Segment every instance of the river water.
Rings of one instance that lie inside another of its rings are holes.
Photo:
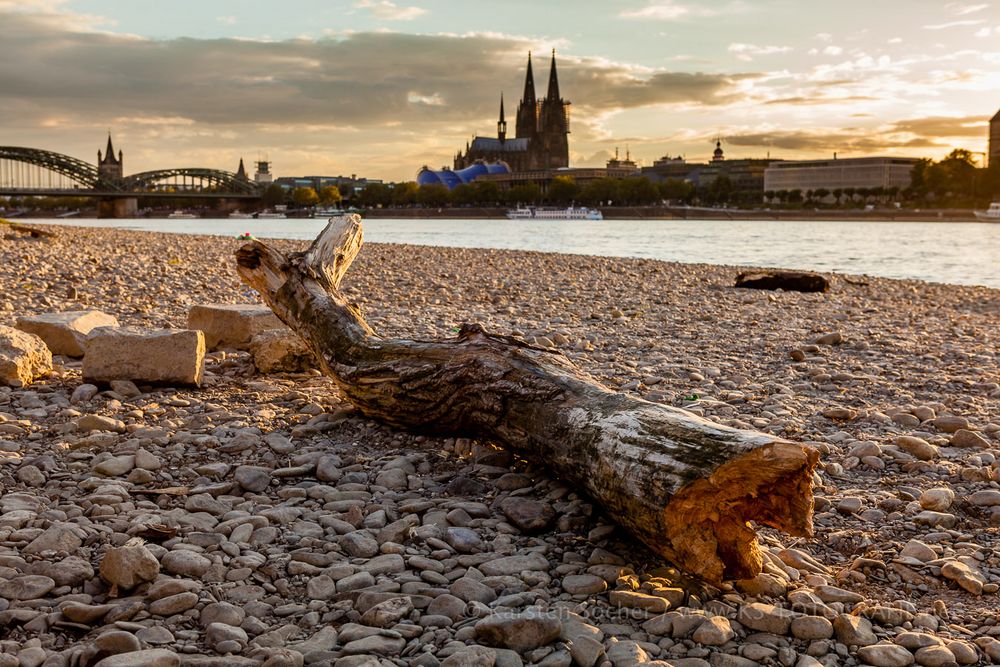
[[[648,258],[676,262],[772,267],[858,274],[1000,288],[1000,223],[961,223],[838,221],[627,220],[583,221],[528,221],[433,219],[365,219],[365,239],[372,242],[484,248],[498,248],[595,255]],[[246,231],[260,238],[313,239],[324,226],[326,220],[294,219],[237,220],[223,219],[125,219],[119,220],[65,219],[32,222],[178,233],[236,236]]]

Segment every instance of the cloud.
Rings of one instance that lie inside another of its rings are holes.
[[[692,7],[681,5],[671,2],[660,2],[662,3],[652,4],[640,9],[624,11],[620,13],[621,18],[634,19],[649,19],[665,21],[671,21],[686,17],[692,14],[694,10]]]
[[[938,116],[900,120],[872,128],[814,129],[739,132],[727,135],[727,142],[735,146],[762,147],[794,151],[857,154],[884,152],[896,153],[903,150],[950,147],[949,139],[968,139],[981,137],[985,134],[988,121],[988,116],[969,116],[953,117]]]
[[[979,12],[990,7],[987,3],[970,5],[954,2],[944,5],[952,14],[959,16],[967,15]]]
[[[813,106],[850,103],[853,102],[867,102],[876,101],[880,98],[869,96],[856,95],[840,97],[818,96],[800,96],[772,99],[765,102],[766,105],[780,105]]]
[[[938,24],[924,25],[923,28],[927,30],[942,30],[957,27],[981,25],[987,21],[983,20],[976,20],[969,19],[965,20],[959,20]]]
[[[731,43],[728,47],[729,52],[735,54],[738,59],[745,61],[750,61],[756,56],[762,56],[786,53],[792,51],[792,47],[771,45],[762,46],[746,43]]]
[[[426,9],[415,6],[411,6],[401,7],[388,0],[360,0],[353,5],[357,8],[370,10],[373,15],[379,20],[396,21],[411,21],[426,13]]]
[[[673,0],[654,2],[642,8],[621,11],[618,16],[625,19],[636,20],[676,21],[697,17],[709,17],[743,12],[748,10],[748,5],[741,0],[737,0],[721,7],[715,8],[706,7],[703,3],[682,4]]]
[[[943,117],[939,116],[897,121],[891,125],[890,131],[911,134],[926,137],[953,138],[958,137],[984,137],[988,130],[988,116]]]
[[[874,134],[868,130],[859,128],[854,131],[846,130],[800,130],[727,134],[726,139],[728,144],[735,146],[786,150],[791,151],[817,153],[866,154],[910,148],[938,148],[942,144],[923,138],[908,139],[900,141],[882,135]]]
[[[237,22],[237,18],[234,16],[228,15],[230,16],[217,16],[216,21],[224,25],[235,25]]]

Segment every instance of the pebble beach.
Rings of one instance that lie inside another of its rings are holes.
[[[392,337],[440,340],[468,321],[560,351],[607,386],[736,427],[774,434],[815,448],[822,454],[815,481],[815,537],[794,538],[761,528],[766,570],[755,579],[710,586],[686,577],[616,528],[591,501],[546,472],[485,442],[411,435],[359,417],[319,371],[260,374],[246,350],[209,351],[201,388],[125,385],[82,390],[81,360],[55,355],[52,371],[27,386],[0,388],[0,667],[444,666],[717,667],[851,665],[943,667],[1000,663],[1000,289],[835,274],[830,292],[814,294],[733,289],[737,267],[501,250],[365,244],[342,288],[377,332]],[[259,303],[234,273],[235,238],[47,226],[51,239],[0,236],[0,326],[40,313],[96,309],[139,327],[184,329],[191,306],[214,303]],[[109,554],[121,548],[142,558],[116,568],[141,577],[118,587]],[[305,249],[305,241],[268,241],[284,252]]]

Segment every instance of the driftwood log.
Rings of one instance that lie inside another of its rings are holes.
[[[734,287],[767,290],[777,290],[805,292],[827,292],[830,288],[830,281],[820,274],[809,272],[759,270],[755,271],[742,272],[737,275]]]
[[[47,238],[54,238],[54,234],[45,230],[0,218],[0,227],[16,232],[29,235],[32,239]]]
[[[575,367],[565,356],[506,336],[490,334],[477,324],[464,325],[455,339],[435,343],[378,337],[339,290],[340,281],[362,246],[361,218],[352,215],[333,219],[306,252],[286,256],[258,240],[242,246],[236,254],[238,272],[244,282],[259,292],[278,317],[311,344],[324,372],[332,378],[347,399],[365,416],[406,430],[486,438],[532,461],[546,465],[560,478],[587,492],[612,518],[655,551],[683,569],[710,582],[753,577],[762,570],[762,559],[752,521],[795,535],[812,535],[812,475],[818,456],[815,450],[765,434],[728,428],[684,411],[611,391]]]

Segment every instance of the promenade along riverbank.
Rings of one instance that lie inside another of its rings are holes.
[[[81,392],[81,362],[56,356],[53,372],[24,388],[0,387],[0,561],[0,606],[7,621],[0,652],[38,663],[55,654],[94,657],[111,645],[154,650],[162,664],[256,665],[273,655],[273,664],[359,665],[351,655],[372,654],[378,664],[467,665],[483,652],[498,664],[570,664],[594,664],[623,655],[690,666],[776,661],[790,665],[842,664],[849,656],[872,665],[1000,662],[1000,530],[1000,390],[996,339],[1000,292],[992,288],[837,275],[826,295],[734,290],[732,267],[636,259],[374,243],[366,245],[345,280],[345,292],[380,334],[425,339],[450,337],[464,321],[556,349],[613,389],[690,410],[723,424],[779,435],[819,450],[814,538],[793,538],[762,528],[767,572],[753,580],[708,589],[670,569],[616,529],[577,491],[483,443],[399,433],[358,416],[318,372],[260,375],[244,350],[211,352],[202,389],[143,386]],[[218,302],[254,302],[233,271],[234,238],[52,226],[52,241],[0,238],[0,324],[10,326],[22,315],[97,307],[131,326],[184,328],[191,305]],[[106,552],[142,535],[154,581],[112,593],[98,572]],[[276,240],[283,251],[304,248],[305,241]]]

